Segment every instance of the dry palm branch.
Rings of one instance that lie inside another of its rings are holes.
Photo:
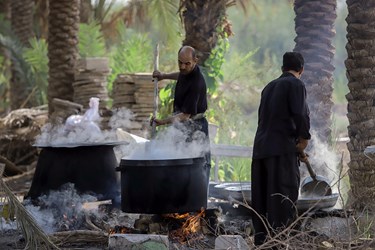
[[[22,233],[25,238],[26,244],[25,249],[59,249],[52,241],[45,232],[41,229],[32,216],[25,208],[13,193],[3,180],[2,175],[5,167],[4,164],[0,164],[0,191],[6,195],[5,200],[7,203],[9,210],[13,212],[16,219],[17,224]]]

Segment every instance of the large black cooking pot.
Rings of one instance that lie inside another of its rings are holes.
[[[29,191],[25,198],[37,199],[38,197],[48,193],[52,190],[59,190],[61,186],[67,183],[73,183],[76,190],[80,193],[85,193],[94,195],[101,199],[112,199],[115,203],[118,196],[119,198],[119,186],[117,181],[115,169],[118,165],[113,149],[114,145],[84,145],[86,146],[68,147],[43,147],[40,153],[31,186]]]
[[[154,160],[138,160],[122,159],[117,170],[121,172],[121,207],[122,211],[130,213],[161,214],[166,213],[177,213],[194,212],[207,207],[207,197],[209,173],[209,168],[206,164],[205,157],[199,158],[170,159]]]

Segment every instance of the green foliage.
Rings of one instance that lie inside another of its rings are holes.
[[[12,62],[14,76],[12,77],[18,78],[21,82],[25,84],[25,88],[31,92],[34,86],[36,81],[30,65],[28,64],[23,55],[24,50],[21,44],[15,37],[5,36],[0,33],[0,47],[4,47],[9,53],[10,59]]]
[[[157,116],[160,118],[164,118],[173,113],[173,97],[174,92],[175,82],[174,81],[166,85],[166,87],[162,88],[159,92],[159,108]]]
[[[238,158],[223,158],[219,161],[218,166],[219,166],[218,175],[219,181],[249,181],[250,179],[250,171],[251,161],[250,159]],[[211,171],[211,179],[214,179],[214,171]]]
[[[30,40],[30,48],[26,48],[23,55],[24,55],[25,60],[30,66],[35,79],[36,89],[35,93],[39,104],[43,104],[47,103],[47,98],[48,76],[48,50],[46,41],[43,39],[38,39],[34,38]]]
[[[79,53],[81,57],[101,57],[105,55],[106,53],[105,45],[105,41],[102,33],[100,29],[100,25],[99,24],[95,22],[90,22],[92,23],[85,24],[81,23],[80,25],[79,32],[79,42],[78,46],[79,50]]]
[[[253,2],[256,6],[256,9],[254,8],[249,9],[249,14],[245,17],[240,9],[236,8],[232,8],[228,9],[228,17],[233,24],[233,30],[235,35],[231,40],[231,46],[243,53],[247,51],[253,51],[258,48],[258,52],[254,56],[254,61],[261,63],[263,63],[264,59],[273,55],[280,59],[285,51],[291,51],[294,47],[294,38],[296,37],[294,20],[295,15],[293,10],[293,6],[288,1],[272,0],[258,0]]]
[[[143,34],[132,32],[132,30],[127,30],[122,23],[118,28],[120,40],[112,49],[110,56],[110,66],[112,71],[109,77],[109,83],[111,87],[114,80],[115,80],[118,74],[134,73],[139,72],[150,72],[153,67],[153,55],[154,55],[152,46],[147,34]]]
[[[93,7],[94,16],[94,20],[100,23],[101,23],[106,19],[113,8],[116,1],[117,0],[111,0],[109,4],[108,2],[110,1],[104,0],[94,0],[96,1],[92,1]]]
[[[179,45],[182,38],[181,31],[181,23],[177,14],[179,6],[179,1],[167,1],[153,0],[149,0],[147,3],[148,13],[150,13],[151,25],[151,29],[156,37],[155,36],[155,40],[160,41],[167,42],[169,46]]]
[[[347,57],[347,52],[345,46],[347,41],[346,36],[347,32],[346,31],[347,22],[346,24],[345,19],[347,16],[348,12],[346,4],[338,2],[337,14],[337,18],[335,22],[335,26],[336,34],[334,40],[335,51],[334,60],[335,69],[334,74],[334,87],[333,98],[335,103],[340,103],[342,104],[347,102],[345,96],[349,91],[347,84],[348,81],[346,77],[346,68],[344,63]]]
[[[209,96],[215,93],[219,83],[223,81],[224,77],[223,72],[221,68],[225,61],[225,56],[229,48],[229,43],[228,39],[224,37],[224,38],[220,37],[215,48],[211,52],[210,57],[206,60],[205,64],[202,68],[202,73],[204,74],[208,90]]]

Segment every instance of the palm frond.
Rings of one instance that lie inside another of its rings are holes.
[[[99,24],[95,22],[91,22],[87,24],[80,24],[79,33],[79,53],[81,57],[99,57],[104,56],[106,52],[105,45],[105,41],[102,32],[101,32]]]
[[[24,86],[27,88],[31,91],[31,90],[35,85],[35,78],[33,74],[30,66],[26,61],[23,56],[23,47],[20,41],[14,37],[5,36],[2,34],[0,34],[0,46],[5,47],[10,53],[10,58],[13,64],[14,69],[16,73],[16,77],[17,77],[28,86]]]
[[[149,9],[148,11],[151,16],[151,20],[153,20],[155,25],[159,30],[164,31],[159,34],[165,36],[160,38],[162,39],[174,43],[180,40],[178,38],[179,31],[183,28],[180,25],[181,23],[179,19],[178,11],[179,7],[178,1],[167,1],[151,0],[148,5]]]
[[[104,0],[96,0],[93,7],[94,9],[94,20],[100,23],[103,23],[104,19],[106,18],[108,14],[111,10],[113,6],[116,1],[115,0],[111,0],[111,1],[108,5],[106,2],[108,1]]]
[[[25,249],[59,249],[49,238],[43,231],[36,222],[32,216],[25,208],[17,198],[6,184],[1,176],[2,176],[5,167],[3,163],[0,167],[0,189],[6,196],[6,201],[9,207],[9,211],[13,211],[16,218],[17,224],[19,228],[24,236],[26,241],[26,245]]]
[[[35,79],[36,96],[38,99],[38,103],[41,104],[47,103],[48,74],[48,50],[46,41],[43,39],[32,38],[30,41],[30,48],[25,48],[23,55],[26,61],[30,66]]]

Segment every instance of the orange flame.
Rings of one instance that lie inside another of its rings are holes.
[[[187,236],[188,235],[194,233],[195,233],[201,230],[201,222],[200,224],[201,219],[205,214],[205,210],[201,208],[201,212],[196,215],[190,216],[187,219],[184,223],[183,222],[182,229],[183,235]]]

